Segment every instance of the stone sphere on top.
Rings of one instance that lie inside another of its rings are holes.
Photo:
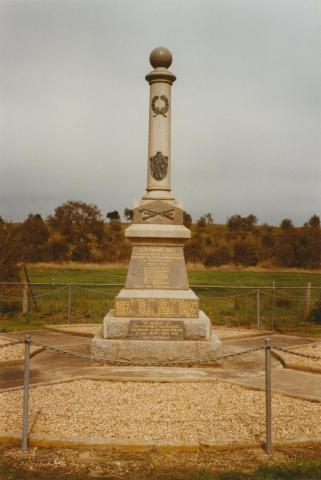
[[[150,55],[150,62],[153,68],[163,67],[164,68],[169,68],[172,62],[172,55],[170,51],[167,48],[163,47],[158,47],[153,50]]]

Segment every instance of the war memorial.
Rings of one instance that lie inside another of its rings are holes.
[[[194,364],[215,363],[215,359],[220,348],[220,342],[211,327],[211,322],[204,312],[199,309],[199,299],[189,286],[184,256],[184,244],[191,236],[191,232],[183,224],[183,206],[176,202],[171,192],[171,88],[176,79],[175,75],[168,70],[172,62],[172,55],[168,49],[160,47],[151,51],[150,60],[153,70],[145,77],[150,86],[148,159],[146,192],[134,209],[132,224],[125,230],[125,236],[131,241],[132,249],[125,287],[119,292],[114,301],[114,308],[108,312],[103,321],[102,331],[93,338],[91,346],[92,354],[111,361],[118,361],[139,364],[176,364],[185,363]]]

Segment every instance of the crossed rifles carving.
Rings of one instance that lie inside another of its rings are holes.
[[[160,216],[168,219],[172,221],[174,218],[174,209],[172,209],[164,211],[157,212],[145,209],[143,209],[141,210],[142,216],[142,220],[144,221],[148,220],[157,216]]]

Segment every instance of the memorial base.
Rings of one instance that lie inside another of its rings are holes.
[[[132,340],[128,339],[104,339],[100,333],[93,338],[91,346],[91,351],[92,355],[105,359],[112,362],[120,362],[135,364],[155,365],[166,364],[187,364],[196,366],[204,364],[219,365],[219,363],[216,359],[219,353],[220,347],[220,342],[213,333],[211,337],[208,341],[185,340],[177,341]]]
[[[91,344],[91,350],[92,354],[110,361],[151,365],[156,364],[188,364],[193,365],[208,364],[215,365],[219,363],[215,359],[219,354],[221,343],[212,330],[210,322],[205,313],[200,310],[197,318],[156,318],[114,317],[114,310],[110,310],[104,319],[101,333],[94,337]]]

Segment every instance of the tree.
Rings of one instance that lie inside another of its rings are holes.
[[[258,246],[259,257],[260,261],[263,260],[271,260],[273,256],[273,250],[275,243],[275,236],[273,228],[267,224],[263,224],[259,232],[259,236],[257,240]]]
[[[103,259],[109,262],[114,262],[127,260],[129,257],[131,248],[129,242],[124,238],[122,226],[119,221],[111,221],[106,227],[106,235],[105,240],[102,247]]]
[[[30,261],[31,262],[43,261],[47,259],[47,243],[49,236],[48,228],[41,215],[39,214],[29,214],[27,218],[20,227],[20,244],[22,260],[26,262]]]
[[[258,220],[256,216],[252,214],[248,215],[249,216],[243,217],[238,214],[234,214],[233,216],[229,217],[227,221],[227,225],[228,229],[232,232],[236,232],[245,234],[245,235],[249,232],[253,231],[255,225],[257,224]]]
[[[69,201],[55,208],[54,215],[48,217],[48,222],[53,231],[58,232],[65,238],[70,246],[71,255],[71,259],[76,260],[89,260],[91,251],[97,248],[98,245],[102,243],[104,236],[104,223],[102,217],[101,212],[96,205],[88,204],[77,201]]]
[[[294,227],[293,223],[291,219],[286,218],[282,220],[280,224],[280,228],[283,230],[289,230],[294,228]]]
[[[302,251],[300,248],[300,240],[298,230],[294,228],[293,223],[291,219],[286,218],[281,221],[279,230],[276,236],[275,246],[274,251],[274,256],[276,264],[280,266],[287,267],[300,267],[302,263]]]
[[[207,225],[213,224],[214,220],[211,213],[206,213],[205,215],[204,213],[204,218]]]
[[[206,267],[217,266],[226,265],[230,263],[232,259],[232,257],[229,249],[226,245],[222,245],[222,246],[215,248],[205,259],[204,264]]]
[[[186,260],[187,261],[194,263],[201,263],[203,262],[203,258],[204,240],[202,233],[198,232],[195,232],[190,240],[187,241],[184,251]]]
[[[207,223],[206,222],[205,216],[201,216],[197,221],[196,226],[197,226],[197,230],[200,231],[204,231],[206,227]]]
[[[234,243],[233,254],[233,263],[248,266],[253,266],[257,264],[259,259],[257,253],[255,244],[253,242],[246,240],[241,240]]]
[[[243,225],[242,218],[239,214],[234,214],[234,215],[228,218],[226,224],[229,230],[233,232],[241,230]]]
[[[128,222],[132,221],[133,217],[133,210],[128,208],[125,208],[124,211],[124,216]]]
[[[115,221],[120,221],[120,215],[118,211],[116,210],[108,212],[106,216],[110,221],[110,222]]]
[[[245,224],[249,230],[252,230],[257,223],[258,222],[258,218],[254,215],[253,214],[249,214],[248,216],[243,218],[243,220]]]
[[[305,268],[320,268],[321,264],[321,238],[320,219],[317,215],[313,215],[304,226],[301,230],[301,243],[303,266]]]
[[[312,215],[314,216],[311,216],[307,223],[303,226],[306,226],[312,228],[320,228],[320,217],[316,215]]]
[[[184,211],[183,212],[183,224],[185,227],[190,228],[192,224],[192,217],[188,212]]]
[[[18,281],[19,277],[18,259],[19,253],[18,235],[16,230],[12,224],[6,223],[1,217],[0,224],[0,281],[8,282],[11,281]]]
[[[48,241],[48,255],[52,261],[61,261],[68,260],[70,252],[70,247],[65,237],[61,233],[57,232],[53,232]]]

